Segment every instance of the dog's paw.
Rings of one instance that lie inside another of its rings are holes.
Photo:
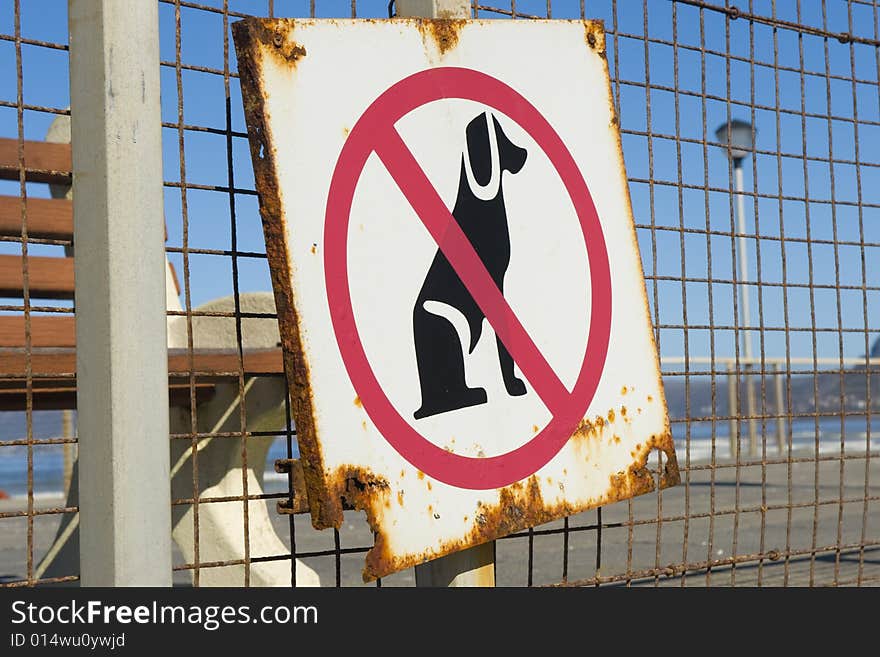
[[[512,377],[509,381],[505,381],[505,386],[507,391],[510,396],[521,396],[526,394],[527,390],[523,381],[516,377]]]

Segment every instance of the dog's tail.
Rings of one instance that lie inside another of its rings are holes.
[[[416,306],[417,311],[420,306],[426,311],[443,318],[454,326],[463,346],[466,321],[468,336],[468,354],[472,353],[481,335],[483,318],[473,313],[467,314],[461,312],[461,310],[447,303],[429,299],[424,300],[420,298]]]
[[[470,337],[469,341],[468,354],[471,354],[474,350],[481,336],[482,326],[482,317],[472,316],[468,318],[469,333]]]

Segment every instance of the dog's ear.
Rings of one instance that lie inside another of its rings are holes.
[[[475,198],[485,201],[494,199],[497,195],[500,188],[501,174],[497,137],[492,118],[488,111],[479,115],[469,123],[466,129],[466,152],[463,159],[465,173],[471,192]]]
[[[511,142],[502,128],[497,118],[493,116],[494,129],[497,137],[497,145],[500,156],[500,164],[502,169],[514,174],[518,173],[525,163],[527,156],[527,151]]]
[[[488,113],[481,113],[468,124],[466,129],[467,155],[475,182],[482,186],[488,185],[492,176],[492,158],[488,117]]]

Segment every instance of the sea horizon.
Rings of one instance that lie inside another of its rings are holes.
[[[841,434],[844,438],[843,451],[848,455],[880,450],[880,417],[869,424],[865,416],[846,417],[842,434],[840,417],[796,418],[790,428],[786,425],[783,442],[783,454],[787,454],[790,445],[791,451],[800,455],[815,454],[818,440],[818,454],[825,456],[841,452]],[[719,461],[731,461],[727,420],[672,422],[673,438],[680,469],[686,464],[689,449],[691,463],[711,462],[713,453],[713,434],[715,459]],[[33,445],[33,488],[35,496],[56,496],[63,493],[63,472],[64,466],[63,445],[53,444]],[[0,495],[11,497],[27,497],[27,445],[0,446]],[[761,424],[758,420],[758,448],[755,457],[748,454],[749,438],[747,421],[740,422],[740,448],[741,460],[760,459],[766,442],[766,454],[769,459],[778,454],[776,418],[766,420],[765,441],[761,439]],[[287,475],[275,473],[273,465],[276,459],[287,457],[286,440],[280,437],[273,442],[267,457],[264,481],[268,484],[286,485]],[[33,436],[35,440],[58,437],[60,433],[60,411],[56,422],[50,417],[37,418],[47,412],[34,413]],[[10,433],[8,423],[3,440],[17,440],[25,438],[26,431],[20,436]],[[293,442],[293,458],[299,457],[298,446]],[[870,445],[867,444],[868,428],[871,433]]]

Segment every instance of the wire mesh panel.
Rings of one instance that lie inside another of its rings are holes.
[[[65,134],[69,100],[66,2],[49,2],[58,15],[47,21],[44,8],[17,0],[4,3],[0,14],[0,158],[0,426],[0,586],[18,586],[77,580],[77,572],[49,571],[44,557],[60,525],[75,523],[77,507],[66,502],[64,492],[70,486],[76,447],[73,429],[73,362],[67,349],[72,345],[73,325],[71,240],[72,214],[68,197],[71,173],[69,139]],[[51,345],[60,349],[47,352]]]
[[[730,7],[698,2],[651,0],[647,2],[517,2],[493,7],[476,4],[473,15],[483,18],[601,18],[608,33],[608,54],[640,244],[674,434],[685,478],[684,485],[534,529],[497,542],[498,584],[604,583],[651,584],[846,584],[871,582],[877,537],[871,518],[875,503],[876,441],[872,439],[874,329],[870,307],[878,285],[871,267],[871,214],[877,212],[877,160],[871,153],[878,136],[877,6],[862,2],[792,3],[751,2]],[[211,7],[169,3],[163,10],[168,70],[175,64],[179,116],[167,118],[166,128],[177,130],[180,177],[169,182],[186,198],[205,188],[226,196],[229,252],[223,254],[228,272],[249,258],[263,265],[237,85],[227,37],[200,49],[198,30],[228,34],[228,24],[237,18],[234,4]],[[302,515],[287,517],[290,552],[318,571],[324,585],[358,583],[361,553],[371,541],[363,519],[351,511],[343,528],[331,535],[312,532]],[[383,17],[385,3],[278,3],[246,11],[270,16]],[[719,127],[746,124],[753,147],[739,157]],[[210,127],[186,124],[188,93],[199,94],[198,110],[216,118]],[[189,183],[202,175],[197,158],[221,160],[231,163],[207,182]],[[181,256],[206,256],[191,227]],[[271,455],[297,456],[290,429]],[[200,221],[185,199],[184,225]],[[241,254],[242,239],[256,239],[251,253]],[[215,85],[216,101],[195,90]],[[228,273],[232,292],[246,279]],[[173,12],[175,41],[173,60],[169,32]],[[198,133],[225,128],[212,140]],[[394,583],[411,583],[411,575],[402,572]],[[226,101],[225,127],[216,108]]]
[[[514,0],[494,6],[474,4],[475,17],[503,19],[602,19],[631,197],[682,484],[509,536],[495,545],[498,585],[866,585],[880,581],[875,378],[879,373],[880,234],[875,226],[880,218],[880,6],[867,0],[702,2],[697,0]],[[199,585],[357,585],[372,538],[362,513],[349,510],[339,531],[313,531],[302,496],[296,439],[280,361],[270,360],[279,342],[230,26],[245,15],[385,18],[393,7],[384,1],[159,1],[167,257],[179,281],[179,296],[169,300],[169,343],[186,361],[171,380],[180,392],[172,408],[172,490],[176,583]],[[40,465],[59,462],[61,425],[41,433],[33,390],[40,380],[29,317],[71,313],[70,301],[36,306],[29,295],[27,255],[61,255],[70,241],[30,234],[30,200],[51,195],[43,182],[30,182],[22,153],[24,140],[44,140],[50,120],[67,113],[66,19],[39,20],[30,4],[15,1],[0,16],[0,45],[4,50],[0,137],[15,139],[18,162],[0,192],[13,198],[19,229],[0,244],[23,265],[22,297],[3,301],[0,312],[23,317],[21,368],[13,367],[12,352],[0,352],[0,380],[17,382],[19,411],[0,413],[0,485],[11,497],[0,502],[3,566],[11,585],[35,584],[62,516],[73,516],[57,485],[43,506]],[[226,350],[235,356],[206,375],[205,350]],[[379,585],[412,585],[412,570],[378,581]]]
[[[877,178],[877,159],[868,154],[877,142],[877,4],[853,2],[786,3],[752,2],[729,7],[700,2],[648,2],[641,8],[625,2],[587,2],[581,13],[606,20],[609,56],[634,209],[669,407],[684,480],[682,487],[639,498],[563,527],[563,541],[573,553],[563,557],[562,578],[586,585],[612,582],[686,585],[859,584],[877,580],[872,558],[877,536],[871,512],[876,509],[876,439],[872,438],[875,327],[870,308],[873,292],[871,214],[876,214],[878,195],[866,181]],[[517,14],[571,18],[573,7],[519,3],[504,7],[477,7],[478,15]],[[755,144],[739,154],[727,130],[741,124]],[[533,563],[538,531],[527,536],[529,563]],[[573,539],[587,548],[580,559]],[[546,569],[540,580],[552,580],[555,574]],[[539,575],[530,565],[527,582]]]
[[[244,355],[248,347],[277,347],[280,343],[251,164],[230,24],[247,14],[267,16],[355,16],[354,3],[323,7],[301,3],[215,3],[159,2],[167,217],[169,229],[169,259],[183,275],[180,310],[170,313],[180,319],[182,345],[192,350],[204,345],[236,347]],[[173,494],[174,516],[185,538],[175,566],[179,582],[233,584],[339,584],[359,579],[363,555],[373,542],[365,522],[354,516],[342,531],[317,533],[303,516],[277,514],[276,504],[292,509],[301,501],[292,499],[296,468],[276,473],[272,464],[279,459],[289,464],[298,454],[285,381],[280,370],[269,378],[248,376],[242,359],[238,380],[229,384],[229,405],[222,411],[238,418],[221,433],[213,426],[200,428],[202,408],[194,402],[171,441],[187,445],[180,450],[181,482],[188,477],[188,494]],[[224,459],[234,451],[239,455],[237,479],[205,486],[205,453],[212,443],[217,454],[207,457]],[[259,384],[264,385],[262,408],[249,411],[248,396],[238,392]],[[359,7],[359,16],[386,17],[387,4],[376,2],[369,10]],[[224,534],[224,558],[217,560],[217,532]],[[413,582],[410,572],[399,579]],[[216,519],[205,520],[206,513],[215,513]],[[253,411],[261,414],[255,427]],[[235,447],[218,447],[220,440]],[[205,540],[207,526],[211,540]]]

